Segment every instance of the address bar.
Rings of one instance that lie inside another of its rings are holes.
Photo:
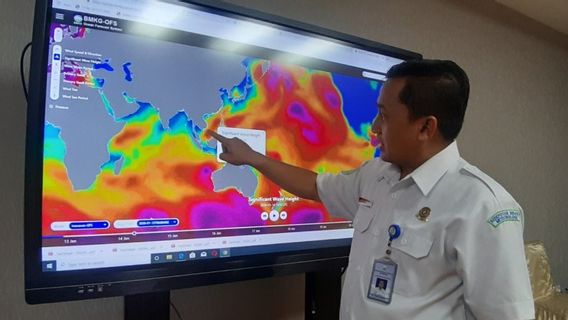
[[[101,6],[105,6],[109,8],[117,8],[122,10],[133,11],[139,11],[140,9],[136,7],[123,5],[125,4],[122,3],[134,3],[139,4],[143,1],[133,1],[123,0],[119,2],[106,1],[102,0],[91,0],[91,3],[95,5]]]

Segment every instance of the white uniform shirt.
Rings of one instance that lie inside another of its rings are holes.
[[[358,169],[336,175],[320,174],[317,179],[319,197],[331,214],[353,220],[354,234],[341,301],[341,319],[379,319],[383,320],[418,319],[430,320],[435,319],[534,319],[534,305],[524,252],[522,210],[509,193],[495,181],[460,157],[456,142],[454,142],[399,182],[400,172],[397,167],[380,159],[367,162]],[[387,305],[367,298],[374,260],[384,258],[388,240],[388,228],[392,223],[401,226],[401,236],[393,241],[391,258],[398,266],[391,303]],[[427,221],[421,221],[416,215],[424,206],[432,209]]]

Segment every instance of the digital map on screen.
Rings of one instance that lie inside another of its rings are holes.
[[[381,86],[381,82],[278,62],[274,60],[161,40],[58,24],[51,24],[51,53],[57,61],[60,49],[60,94],[56,100],[47,97],[45,119],[43,193],[43,235],[115,233],[134,230],[193,230],[286,224],[291,225],[336,221],[320,203],[301,199],[285,191],[249,166],[233,166],[218,159],[217,142],[204,132],[208,128],[230,137],[239,137],[256,150],[272,158],[320,173],[352,169],[377,155],[370,127],[377,110],[374,106]],[[103,221],[103,228],[73,230],[53,228],[60,221]],[[166,221],[161,224],[133,225],[128,222],[140,219]],[[48,88],[53,70],[54,63],[50,63],[48,71]],[[56,32],[62,38],[55,42]]]

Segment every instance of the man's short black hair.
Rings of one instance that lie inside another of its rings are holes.
[[[457,137],[462,127],[469,95],[469,81],[465,72],[456,63],[446,60],[425,60],[406,61],[392,67],[387,73],[387,79],[398,78],[406,78],[406,83],[399,95],[400,101],[407,106],[412,120],[425,116],[435,116],[438,120],[438,129],[447,142],[451,142]]]

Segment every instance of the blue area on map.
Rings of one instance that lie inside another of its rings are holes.
[[[199,135],[202,130],[197,126],[194,123],[187,115],[184,111],[180,111],[169,119],[168,123],[169,131],[173,134],[187,134],[191,135],[192,140],[195,145],[201,148],[202,151],[209,154],[216,154],[216,149],[209,146],[205,143],[200,140]]]
[[[115,174],[118,174],[116,166],[117,162],[122,159],[122,155],[117,153],[111,153],[110,155],[110,159],[105,163],[101,165],[101,169],[108,168],[110,167],[111,168],[114,170]]]
[[[125,76],[125,78],[124,79],[129,82],[131,82],[133,78],[132,77],[132,73],[129,67],[133,64],[130,62],[126,62],[128,63],[124,63],[122,66]]]
[[[376,115],[378,110],[376,104],[379,94],[381,86],[380,82],[374,89],[371,85],[370,81],[366,81],[359,78],[352,77],[334,73],[332,75],[333,81],[341,93],[343,100],[343,111],[351,128],[359,135],[362,135],[361,128],[361,124],[366,123],[371,123]]]
[[[95,84],[96,87],[98,88],[102,88],[104,86],[105,80],[102,78],[94,78]]]
[[[134,119],[135,121],[136,116],[138,116],[146,112],[150,112],[155,109],[152,105],[151,103],[146,102],[142,102],[137,100],[136,102],[139,106],[139,107],[135,112],[118,119],[117,120],[117,121],[122,122],[128,122]]]
[[[45,135],[44,140],[57,139],[59,139],[59,134],[60,136],[61,129],[57,127],[50,123],[46,123],[45,126],[44,137]]]
[[[231,106],[231,112],[236,112],[241,111],[245,109],[247,105],[248,97],[250,93],[250,89],[255,85],[250,74],[247,72],[241,82],[233,87],[230,91],[225,88],[219,89],[220,97],[222,101],[222,105],[227,106]],[[249,65],[255,59],[249,58],[245,58],[241,63],[247,70]],[[231,92],[236,89],[240,93],[242,93],[240,97],[233,98]]]
[[[114,69],[109,63],[109,60],[105,60],[104,62],[95,64],[93,65],[93,69],[97,70],[99,69],[103,69],[111,72],[115,70]]]
[[[188,126],[191,124],[192,120],[188,119],[187,115],[184,111],[180,111],[171,118],[169,120],[168,125],[170,132],[174,133],[187,132],[188,130]]]
[[[114,111],[111,105],[110,104],[110,103],[104,105],[106,111],[108,115],[114,119],[116,118],[115,115]]]

